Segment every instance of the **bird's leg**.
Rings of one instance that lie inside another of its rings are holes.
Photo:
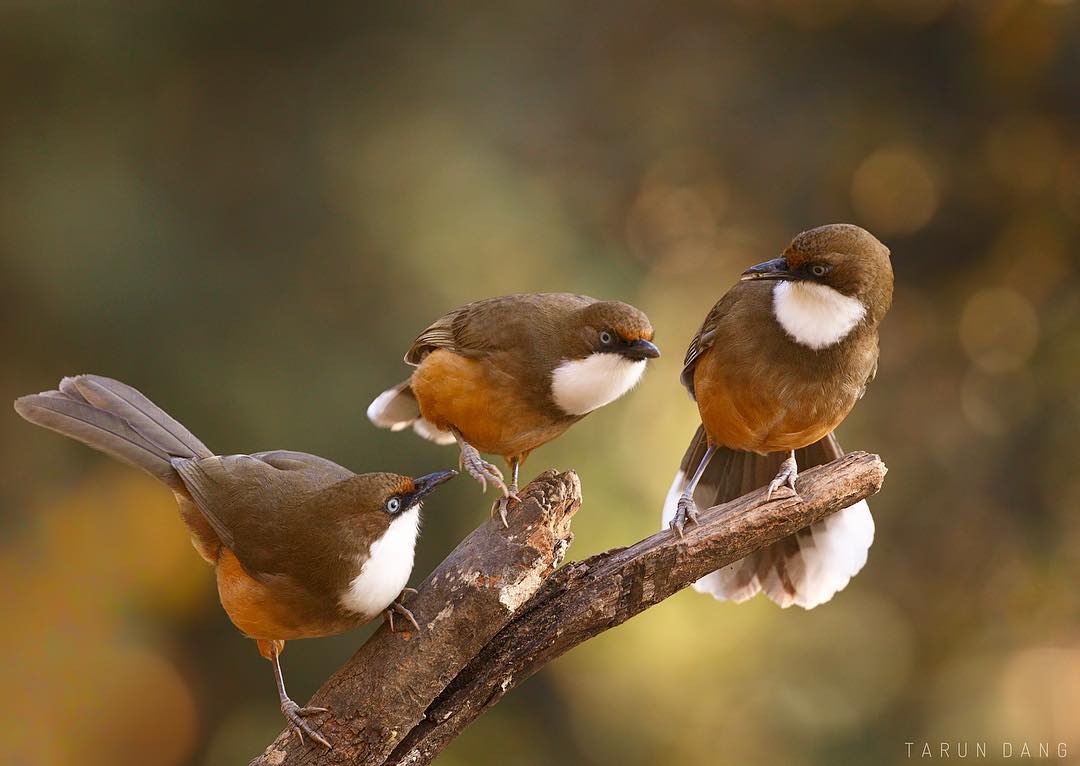
[[[497,511],[504,527],[508,529],[507,512],[510,499],[518,500],[517,494],[518,490],[518,479],[521,460],[520,456],[515,456],[507,459],[510,465],[512,476],[511,482],[507,493],[496,500],[492,508],[492,517]]]
[[[697,524],[698,520],[697,508],[693,498],[694,491],[708,465],[716,451],[716,446],[710,445],[707,449],[696,469],[692,478],[677,501],[676,512],[669,526],[680,539],[684,536],[683,529],[687,523]]]
[[[280,704],[280,709],[290,725],[290,729],[295,732],[301,743],[304,742],[304,733],[327,749],[332,747],[329,741],[310,726],[305,719],[306,715],[328,712],[328,708],[318,707],[301,707],[289,698],[285,689],[280,662],[280,650],[278,642],[268,642],[270,658],[273,665]]]
[[[460,446],[461,452],[459,460],[461,467],[480,483],[485,492],[489,481],[501,490],[504,496],[509,496],[509,491],[505,484],[501,471],[494,465],[484,460],[476,448],[466,442],[457,429],[451,429]]]
[[[409,596],[417,594],[417,590],[412,588],[406,587],[402,591],[397,598],[387,608],[384,612],[384,616],[389,625],[391,632],[396,632],[394,625],[394,616],[395,612],[403,616],[412,625],[416,632],[420,632],[420,628],[412,612],[403,605]]]
[[[778,472],[768,486],[766,497],[766,502],[770,501],[774,492],[782,486],[788,486],[797,495],[796,482],[798,475],[798,467],[796,461],[794,449],[782,463]]]

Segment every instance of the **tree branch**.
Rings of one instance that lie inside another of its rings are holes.
[[[250,766],[336,763],[426,765],[471,722],[545,664],[587,639],[618,625],[712,571],[779,540],[879,490],[887,468],[878,456],[857,452],[799,475],[799,499],[789,495],[765,504],[760,490],[703,512],[681,541],[665,530],[626,548],[615,549],[556,569],[570,541],[569,521],[581,502],[577,474],[545,472],[526,488],[508,531],[496,522],[487,522],[466,538],[421,586],[411,606],[423,628],[419,635],[392,634],[383,626],[317,693],[310,704],[329,707],[333,713],[320,730],[336,744],[332,752],[299,743],[285,732]]]

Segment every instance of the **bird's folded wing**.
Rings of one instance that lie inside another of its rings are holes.
[[[474,302],[453,310],[437,320],[417,337],[405,357],[407,363],[417,365],[434,349],[445,348],[463,356],[482,357],[495,352],[519,348],[531,338],[548,335],[552,317],[564,317],[568,313],[593,303],[596,299],[569,293],[539,293],[495,297]]]
[[[696,399],[694,388],[694,371],[698,360],[713,344],[715,337],[717,325],[727,312],[731,301],[729,297],[733,292],[729,292],[715,304],[706,317],[698,331],[691,340],[684,358],[684,364],[680,380],[690,393],[691,397]]]
[[[233,455],[191,459],[174,459],[172,463],[197,507],[220,538],[249,572],[272,572],[272,553],[282,542],[274,537],[290,527],[290,518],[312,495],[353,475],[350,471],[328,460],[304,453],[278,451],[253,455]]]
[[[328,481],[336,482],[350,477],[354,475],[352,471],[328,459],[313,454],[286,450],[276,450],[251,454],[251,457],[266,463],[282,471],[312,471],[312,478],[321,477]]]
[[[453,310],[438,319],[422,332],[414,341],[405,357],[406,363],[418,365],[428,353],[438,348],[444,348],[465,356],[481,356],[492,348],[496,341],[494,334],[487,331],[488,324],[487,320],[495,313],[506,307],[507,298],[493,298],[468,304]]]

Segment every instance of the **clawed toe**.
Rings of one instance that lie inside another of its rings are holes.
[[[509,508],[510,502],[520,503],[520,497],[513,491],[507,491],[504,495],[496,499],[492,507],[491,514],[493,518],[497,513],[504,528],[509,528],[507,513]]]
[[[473,449],[469,455],[463,449],[463,468],[476,480],[481,484],[482,489],[485,493],[489,482],[500,489],[504,495],[509,494],[501,472],[494,464],[484,460]]]
[[[305,734],[328,750],[332,748],[331,742],[319,733],[306,721],[305,716],[309,715],[329,712],[327,708],[319,707],[301,707],[287,697],[281,704],[281,711],[290,724],[290,729],[295,732],[300,742],[303,743]]]
[[[780,469],[768,486],[765,501],[767,502],[771,501],[775,492],[782,487],[786,486],[792,490],[792,495],[798,497],[796,489],[796,482],[798,475],[797,465],[793,454],[781,463]]]
[[[411,610],[403,605],[403,598],[399,596],[399,599],[391,603],[384,612],[385,618],[389,625],[391,632],[398,632],[395,627],[394,614],[398,614],[405,618],[410,624],[416,632],[420,632],[420,627],[415,618]],[[414,594],[418,591],[407,587],[402,593],[403,596],[406,591],[410,591]]]
[[[466,441],[456,429],[451,429],[460,447],[459,465],[481,484],[482,491],[486,492],[489,482],[500,489],[504,496],[509,493],[501,472],[495,465],[483,459],[478,450]]]
[[[678,498],[675,515],[668,527],[681,539],[684,537],[684,527],[689,523],[698,524],[698,515],[697,508],[692,496],[685,493]]]

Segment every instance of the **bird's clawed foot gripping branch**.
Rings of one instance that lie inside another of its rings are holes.
[[[420,629],[394,633],[384,624],[314,696],[308,705],[330,709],[318,717],[317,731],[334,744],[332,750],[301,742],[286,730],[250,765],[319,764],[427,764],[477,717],[541,667],[573,647],[649,608],[714,570],[769,545],[879,491],[887,468],[878,456],[856,451],[798,475],[798,495],[776,495],[767,503],[764,488],[723,504],[699,511],[698,523],[686,528],[681,538],[666,529],[632,545],[559,567],[571,539],[570,521],[581,504],[581,487],[576,473],[545,472],[521,491],[507,530],[497,518],[478,527],[427,577],[409,603]]]

